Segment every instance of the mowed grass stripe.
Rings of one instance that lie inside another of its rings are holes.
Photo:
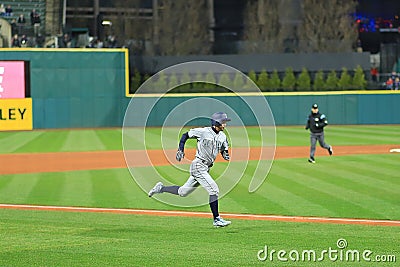
[[[236,180],[240,178],[240,181],[236,185],[225,197],[221,199],[221,207],[224,207],[224,212],[230,211],[244,213],[252,213],[257,212],[261,214],[279,212],[289,212],[280,202],[276,202],[267,195],[261,194],[249,194],[248,190],[248,186],[253,176],[257,162],[255,161],[249,161],[245,167],[243,164],[230,163],[229,168],[233,169],[237,176],[238,177],[228,177],[223,172],[228,164],[226,163],[217,163],[212,169],[211,176],[216,177],[220,176],[217,180],[217,184],[219,183],[219,179],[223,180],[230,179]],[[220,192],[225,194],[228,192]]]
[[[300,187],[289,187],[282,178],[277,175],[270,178],[269,183],[261,188],[255,194],[263,195],[275,203],[277,203],[281,206],[288,211],[287,215],[300,214],[323,214],[328,217],[333,217],[337,216],[337,213],[323,206],[313,199],[309,197],[305,198],[304,190]],[[282,214],[283,211],[279,211],[279,210],[272,212],[268,210],[268,207],[265,207],[266,211],[265,210],[264,214]]]
[[[290,214],[290,207],[286,206],[282,201],[278,200],[269,194],[254,193],[250,194],[248,192],[248,183],[244,182],[239,183],[241,184],[236,185],[234,189],[228,194],[220,200],[220,204],[222,212],[254,213],[261,214]]]
[[[10,175],[6,176],[0,176],[0,192],[13,180],[13,177]]]
[[[105,145],[103,143],[99,138],[95,130],[80,130],[78,131],[70,131],[65,141],[63,146],[60,149],[60,151],[88,151],[103,150],[105,149]]]
[[[392,144],[397,142],[396,139],[390,136],[386,137],[384,136],[377,138],[376,136],[372,136],[360,135],[359,133],[355,132],[354,134],[348,133],[334,133],[330,132],[327,134],[325,134],[325,137],[329,143],[332,143],[332,145],[362,145],[369,144],[373,145],[382,144]]]
[[[312,203],[314,203],[314,207],[320,206],[323,209],[319,210],[311,210],[305,206],[301,206],[302,203],[292,203],[290,204],[298,207],[299,213],[286,214],[288,215],[301,214],[305,216],[314,216],[333,217],[337,217],[346,216],[341,209],[338,209],[338,207],[345,207],[352,208],[358,211],[362,214],[369,214],[369,210],[364,209],[360,209],[359,205],[355,205],[324,190],[316,189],[314,187],[305,185],[305,184],[288,179],[284,176],[280,175],[276,175],[276,179],[279,179],[282,185],[288,191],[295,195],[299,198],[304,198],[303,205],[306,200]],[[308,210],[309,213],[306,213],[305,210]]]
[[[373,166],[372,170],[376,169],[379,171],[379,175],[383,173],[386,178],[392,182],[398,184],[400,183],[400,179],[398,179],[399,175],[400,167],[399,163],[400,159],[400,153],[389,153],[391,154],[374,156],[372,155],[362,155],[362,159],[363,168],[369,169]],[[400,144],[399,147],[400,149]]]
[[[254,170],[257,164],[257,161],[250,161],[245,172],[240,181],[230,193],[221,201],[226,205],[225,201],[229,201],[229,199],[234,199],[233,203],[237,203],[239,206],[240,212],[264,214],[284,214],[289,215],[306,213],[304,214],[313,214],[322,212],[328,216],[335,216],[336,214],[322,206],[305,198],[303,194],[297,194],[291,191],[293,188],[279,178],[275,173],[275,164],[272,168],[271,171],[263,184],[255,193],[249,194],[248,191],[248,186],[253,176]],[[236,206],[228,207],[228,208],[236,210]],[[235,168],[236,164],[231,164],[231,168]],[[240,208],[245,206],[245,211]],[[225,177],[221,177],[221,179],[225,179]]]
[[[63,186],[61,191],[59,193],[60,197],[60,201],[62,201],[63,205],[72,206],[76,205],[81,206],[93,206],[92,191],[92,185],[91,180],[92,174],[88,171],[76,171],[72,172],[67,172],[65,173],[67,181]]]
[[[101,142],[102,143],[105,150],[122,150],[122,129],[105,129],[107,130],[95,131],[95,132],[98,138]]]
[[[279,174],[283,177],[287,177],[281,179],[287,179],[287,184],[293,186],[304,187],[308,192],[307,198],[312,198],[321,194],[320,201],[325,203],[320,203],[320,205],[332,208],[338,210],[339,217],[356,217],[365,216],[369,218],[382,218],[387,219],[387,213],[390,213],[390,208],[380,207],[384,205],[388,207],[392,207],[389,203],[385,202],[380,199],[359,193],[353,190],[346,189],[335,183],[335,176],[332,175],[332,169],[320,167],[324,163],[312,164],[305,163],[295,164],[292,161],[291,166],[292,167],[280,169]],[[296,172],[291,171],[289,168],[296,169]]]
[[[315,214],[321,212],[327,216],[337,216],[337,212],[324,204],[325,199],[330,197],[324,194],[314,194],[314,192],[300,183],[292,183],[290,178],[281,174],[283,170],[287,169],[286,161],[281,161],[277,160],[273,165],[266,181],[257,193],[258,194],[262,194],[269,195],[276,198],[276,201],[283,202],[288,210],[287,204],[291,207],[293,214],[302,214],[302,211],[308,211],[304,214]]]
[[[350,190],[359,194],[369,196],[385,202],[381,204],[391,204],[396,205],[400,204],[399,200],[395,200],[399,193],[394,193],[383,190],[377,185],[372,182],[368,184],[364,182],[359,182],[362,178],[358,180],[355,179],[353,173],[350,171],[345,171],[342,169],[338,169],[336,172],[336,176],[335,181],[329,180],[330,183],[334,184],[346,189]],[[391,217],[396,214],[390,214]],[[365,175],[364,178],[368,179]]]
[[[179,132],[177,128],[166,127],[164,128],[163,128],[159,134],[159,138],[162,146],[161,145],[162,149],[177,149],[181,135],[179,135]],[[146,143],[150,140],[152,139],[150,138],[146,138]]]
[[[398,212],[394,210],[392,205],[386,200],[381,198],[379,194],[375,190],[371,191],[365,190],[360,190],[355,182],[354,184],[345,186],[341,181],[340,178],[335,172],[335,177],[332,177],[332,170],[337,169],[341,169],[339,161],[334,163],[326,158],[324,159],[328,162],[326,164],[326,168],[318,168],[315,173],[317,175],[311,179],[311,184],[320,187],[325,189],[323,190],[330,190],[343,197],[354,204],[361,206],[365,209],[369,209],[373,214],[375,213],[383,215],[379,218],[385,219],[389,218],[390,219],[398,218],[399,214]],[[316,177],[323,177],[323,179],[319,179]],[[350,183],[352,182],[348,181]]]
[[[37,182],[41,175],[35,174],[26,174],[24,175],[11,175],[1,176],[0,180],[7,179],[8,181],[0,190],[0,203],[26,204],[30,202],[27,202],[27,197],[35,186]],[[8,180],[9,177],[12,180]]]
[[[26,203],[37,204],[43,203],[43,201],[47,201],[51,203],[61,203],[61,199],[60,199],[63,188],[66,183],[66,179],[65,177],[66,173],[61,172],[57,173],[43,173],[39,174],[36,182],[29,193],[26,197]]]
[[[0,153],[13,153],[18,151],[19,153],[19,148],[31,142],[35,142],[35,139],[39,138],[40,136],[44,134],[44,132],[36,131],[33,132],[14,132],[11,134],[7,132],[5,135],[4,132],[0,132],[0,136],[4,136],[0,140]],[[22,149],[20,150],[25,152],[27,152]]]
[[[179,128],[166,127],[162,129],[160,128],[151,128],[132,127],[124,129],[123,134],[123,145],[125,145],[124,149],[168,149],[177,148],[179,141],[180,137],[179,132]],[[186,147],[190,147],[189,143]]]
[[[137,131],[139,131],[139,129],[135,128],[131,128],[129,129],[128,129],[121,134],[121,140],[123,148],[128,150],[131,149],[144,149],[144,146],[142,138],[142,133]],[[143,129],[140,130],[143,131]],[[125,144],[125,148],[124,146]]]
[[[30,153],[45,152],[53,151],[56,152],[60,151],[60,150],[64,144],[65,141],[68,134],[68,131],[50,131],[48,132],[41,132],[42,134],[30,142],[25,144],[19,148],[16,152],[26,153],[26,152]]]
[[[400,181],[399,177],[400,167],[399,165],[400,155],[392,154],[388,154],[386,155],[352,155],[341,157],[340,161],[344,166],[348,166],[349,169],[353,168],[354,172],[359,173],[366,173],[365,175],[369,176],[376,179],[384,181],[394,188],[400,187]],[[340,157],[334,157],[338,159]],[[357,166],[357,168],[354,167]]]
[[[394,144],[399,143],[398,132],[400,132],[400,126],[398,125],[383,126],[375,125],[364,126],[354,125],[328,125],[325,129],[325,135],[327,143],[332,143],[332,145],[351,145],[374,144]],[[277,134],[277,146],[302,146],[309,145],[309,132],[304,129],[304,126],[279,126],[276,128]]]
[[[130,177],[119,175],[122,173],[117,170],[107,170],[103,171],[89,171],[90,175],[92,196],[93,206],[99,206],[110,205],[104,202],[111,201],[112,205],[120,207],[125,205],[128,201],[127,197],[123,194],[120,193],[123,192],[123,187],[120,179],[126,179]]]
[[[162,178],[166,180],[172,184],[181,185],[186,182],[190,175],[189,171],[189,165],[185,165],[181,166],[181,165],[178,167],[183,169],[178,169],[172,166],[154,166],[154,169],[157,173],[160,178],[162,177]]]
[[[347,144],[351,145],[360,144],[394,144],[399,143],[398,133],[397,135],[395,130],[400,131],[400,126],[388,126],[384,127],[380,126],[374,126],[369,127],[355,126],[351,127],[347,126],[337,126],[329,128],[329,132],[327,127],[327,133],[335,142],[339,141],[339,144]]]
[[[126,202],[120,206],[127,207],[133,207],[138,206],[138,202],[144,209],[166,209],[167,205],[158,201],[154,201],[147,196],[147,192],[144,192],[135,181],[127,169],[120,169],[118,170],[114,170],[115,177],[118,177],[119,185],[121,191],[118,193],[122,195]]]
[[[363,156],[358,158],[361,160],[343,160],[341,163],[341,168],[336,170],[336,175],[342,178],[351,180],[352,181],[369,186],[373,186],[374,190],[380,190],[384,193],[393,194],[398,194],[400,190],[400,182],[398,178],[399,170],[398,163],[390,165],[382,165],[374,160],[371,160],[379,164],[373,165],[367,156]],[[388,174],[388,170],[392,171],[393,173]],[[356,163],[357,164],[357,168],[354,167]]]
[[[346,183],[342,180],[340,175],[335,172],[335,177],[332,177],[331,170],[336,169],[341,170],[340,162],[336,161],[334,164],[332,161],[327,160],[326,164],[326,168],[319,168],[316,172],[316,177],[326,177],[320,180],[320,184],[314,178],[312,184],[320,185],[320,187],[331,190],[339,195],[342,195],[346,198],[351,202],[361,206],[366,209],[369,209],[374,212],[383,215],[379,218],[385,219],[389,218],[390,219],[398,218],[399,214],[393,207],[390,203],[390,199],[387,201],[380,196],[379,188],[371,191],[359,186],[360,184],[354,183],[350,180],[346,180]],[[342,158],[338,158],[336,159],[342,160]]]
[[[361,125],[336,125],[332,128],[341,132],[350,132],[348,133],[357,132],[361,134],[373,135],[377,135],[375,136],[383,135],[388,136],[397,134],[400,130],[400,126],[398,125],[369,125],[365,126]]]

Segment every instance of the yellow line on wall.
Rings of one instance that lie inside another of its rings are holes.
[[[262,96],[260,95],[267,96],[292,96],[299,95],[303,96],[310,95],[360,95],[365,94],[369,95],[374,94],[400,94],[400,91],[390,90],[355,90],[353,91],[326,91],[320,92],[316,91],[308,92],[250,92],[228,93],[182,93],[160,94],[156,93],[146,94],[127,94],[128,97],[187,97],[210,96]]]
[[[43,51],[46,52],[124,52],[128,50],[127,48],[0,48],[0,51],[4,51],[29,52]]]

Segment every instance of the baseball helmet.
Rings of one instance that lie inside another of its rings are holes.
[[[212,126],[218,126],[228,121],[231,121],[231,119],[227,117],[227,114],[223,112],[215,112],[211,117],[211,122]]]

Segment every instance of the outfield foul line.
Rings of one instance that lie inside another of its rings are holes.
[[[108,208],[73,207],[61,206],[50,206],[30,205],[0,204],[0,208],[5,209],[30,210],[62,211],[71,212],[80,212],[103,213],[126,214],[142,215],[165,216],[199,217],[204,218],[210,218],[210,213],[202,212],[173,211],[157,210],[120,209]],[[363,219],[341,218],[313,217],[291,216],[269,215],[241,214],[223,213],[222,215],[230,219],[255,220],[280,221],[285,222],[310,223],[320,223],[343,224],[371,225],[388,226],[400,226],[400,221],[392,220],[381,220]]]

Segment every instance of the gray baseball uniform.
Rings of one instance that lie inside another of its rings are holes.
[[[209,170],[212,166],[218,154],[225,150],[228,150],[228,143],[226,135],[221,131],[217,133],[210,127],[205,127],[203,128],[194,128],[189,130],[188,137],[197,139],[197,145],[196,158],[192,162],[190,168],[190,176],[184,185],[179,188],[178,193],[181,196],[186,196],[195,190],[198,185],[201,185],[208,191],[209,195],[219,195],[219,190],[218,186],[214,180],[209,174]]]
[[[224,227],[230,225],[231,221],[225,220],[219,215],[218,204],[218,198],[219,190],[218,186],[214,180],[209,174],[209,170],[213,165],[213,164],[219,152],[225,160],[230,160],[228,149],[228,143],[227,138],[223,131],[226,125],[226,122],[231,121],[224,112],[216,112],[211,117],[211,123],[212,127],[194,128],[183,134],[180,140],[176,158],[180,162],[184,157],[184,147],[187,139],[192,138],[197,138],[197,145],[196,156],[190,166],[190,176],[184,185],[180,186],[174,185],[168,186],[164,186],[162,182],[158,182],[149,192],[147,196],[151,197],[155,194],[164,193],[168,193],[184,197],[191,193],[201,184],[206,189],[209,194],[209,203],[211,211],[213,215],[213,225],[217,227]]]

